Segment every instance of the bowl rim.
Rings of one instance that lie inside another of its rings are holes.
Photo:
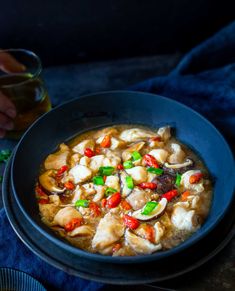
[[[234,156],[228,144],[223,136],[219,131],[212,123],[199,113],[193,109],[182,103],[173,99],[160,95],[138,91],[118,90],[112,91],[103,91],[84,95],[67,101],[54,108],[50,111],[44,114],[31,125],[21,138],[17,145],[12,157],[11,174],[11,185],[15,199],[23,214],[30,223],[41,233],[62,248],[70,251],[74,254],[79,256],[86,257],[89,259],[102,262],[106,262],[124,264],[138,263],[156,260],[156,261],[177,254],[187,248],[196,243],[205,236],[213,229],[217,226],[228,210],[231,202],[235,194],[234,190],[227,202],[222,213],[214,219],[214,223],[206,227],[203,232],[197,235],[198,230],[183,242],[176,246],[168,250],[157,252],[151,254],[131,256],[118,256],[114,257],[95,253],[91,253],[75,247],[68,242],[56,235],[52,235],[46,231],[37,223],[33,220],[21,204],[15,188],[13,179],[14,175],[14,170],[15,158],[24,138],[29,134],[34,125],[39,123],[44,117],[70,103],[77,102],[81,99],[102,95],[119,94],[147,95],[152,98],[158,98],[166,100],[168,102],[172,102],[186,110],[191,112],[212,128],[219,137],[223,143],[234,164]]]

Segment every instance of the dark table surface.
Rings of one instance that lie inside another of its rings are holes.
[[[178,54],[173,55],[163,55],[159,56],[135,58],[122,60],[73,65],[62,67],[55,67],[44,69],[44,78],[54,106],[68,100],[84,94],[100,91],[126,89],[131,85],[154,76],[167,74],[178,62],[181,56]],[[121,286],[122,290],[134,290],[138,291],[157,290],[212,290],[216,291],[225,290],[235,290],[235,237],[231,242],[215,257],[207,263],[198,269],[183,276],[161,283],[158,287],[151,284],[142,286]],[[0,141],[0,149],[8,148],[12,150],[18,141],[8,140],[5,139]],[[105,290],[120,290],[120,286],[116,286],[106,285]],[[2,207],[2,200],[0,194],[0,207]],[[4,167],[2,164],[1,170],[2,172]]]

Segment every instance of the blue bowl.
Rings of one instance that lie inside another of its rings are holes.
[[[77,256],[81,256],[98,261],[117,263],[138,263],[162,259],[180,252],[194,244],[210,232],[215,227],[225,214],[229,207],[233,197],[235,186],[235,166],[233,156],[224,138],[212,124],[199,114],[188,107],[173,100],[161,96],[145,93],[116,91],[112,92],[103,92],[82,97],[63,104],[46,114],[30,127],[20,141],[13,157],[11,173],[11,186],[19,207],[29,222],[34,226],[35,232],[39,231],[63,250],[63,248]],[[174,248],[149,255],[130,257],[113,257],[89,253],[74,247],[65,240],[57,236],[46,226],[41,222],[36,200],[34,194],[34,186],[37,178],[40,165],[47,155],[53,151],[59,144],[82,132],[99,127],[122,123],[129,124],[140,124],[155,127],[163,126],[167,124],[175,128],[176,138],[186,144],[197,152],[205,163],[215,180],[212,204],[209,215],[202,227],[187,240]]]
[[[7,268],[0,268],[0,290],[11,290],[20,291],[25,290],[42,291],[46,291],[46,289],[39,282],[29,275],[21,271],[15,269]]]

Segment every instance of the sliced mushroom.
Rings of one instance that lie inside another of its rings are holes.
[[[125,161],[131,159],[132,155],[133,152],[136,151],[140,151],[143,147],[145,144],[145,142],[140,142],[136,143],[132,145],[122,152],[122,159]]]
[[[148,131],[138,128],[131,128],[133,129],[129,129],[122,131],[122,132],[119,137],[123,140],[127,142],[134,142],[143,139],[147,138],[154,137],[156,134],[150,131]]]
[[[184,161],[186,162],[174,164],[170,164],[166,162],[164,165],[165,167],[173,169],[179,169],[181,168],[190,166],[194,164],[194,162],[190,159],[189,158]]]
[[[159,202],[158,204],[155,208],[151,213],[147,215],[141,214],[143,212],[144,208],[143,206],[143,208],[133,212],[132,215],[135,218],[144,221],[150,220],[157,217],[158,216],[162,214],[165,209],[167,205],[167,200],[166,198],[162,198]]]
[[[58,187],[56,181],[53,177],[53,170],[47,170],[47,171],[43,173],[43,174],[39,176],[39,181],[41,185],[42,185],[44,189],[48,190],[50,192],[62,193],[66,190]]]
[[[125,238],[126,242],[136,253],[141,254],[150,254],[161,249],[162,248],[161,244],[157,244],[157,245],[151,243],[147,240],[136,235],[129,230],[127,229],[125,233]]]
[[[77,227],[72,231],[71,232],[67,232],[67,235],[71,237],[80,236],[92,236],[94,232],[94,230],[91,226],[87,225],[82,225],[78,227]]]

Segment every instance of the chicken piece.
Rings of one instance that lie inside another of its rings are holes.
[[[95,187],[94,189],[94,184],[92,183],[87,183],[82,185],[83,192],[85,196],[89,196],[95,194],[96,192]]]
[[[49,195],[49,203],[47,204],[39,204],[39,208],[41,216],[43,221],[48,225],[53,221],[54,217],[59,210],[60,210],[60,206],[61,202],[59,196],[57,195]]]
[[[69,175],[72,176],[75,184],[87,181],[88,180],[92,177],[92,172],[88,167],[81,165],[77,165],[69,170]]]
[[[132,144],[132,145],[127,148],[127,149],[122,152],[122,159],[125,161],[131,159],[132,155],[132,154],[134,151],[138,151],[138,152],[144,147],[145,143],[146,142],[140,142],[138,143]]]
[[[70,206],[68,206],[58,211],[55,216],[53,222],[54,225],[61,225],[59,226],[63,227],[73,219],[76,218],[82,219],[82,215],[74,208]]]
[[[155,233],[155,237],[154,239],[156,244],[159,243],[161,239],[164,234],[164,226],[162,225],[161,224],[158,220],[154,225]]]
[[[116,153],[107,149],[106,152],[106,157],[108,157],[104,160],[103,165],[104,166],[110,166],[117,167],[117,165],[121,163],[121,159],[119,155]]]
[[[164,126],[166,127],[162,127],[158,129],[157,134],[158,135],[160,136],[163,141],[168,141],[170,139],[171,135],[171,130],[170,126]]]
[[[94,134],[94,138],[97,139],[101,137],[104,137],[106,135],[114,136],[118,135],[118,130],[112,127],[109,127],[102,129],[98,131],[95,133]]]
[[[81,155],[77,153],[76,153],[72,155],[70,159],[70,166],[73,167],[78,164],[80,159]]]
[[[138,128],[131,128],[133,129],[129,129],[122,131],[122,132],[119,137],[121,139],[125,141],[126,142],[133,142],[144,139],[152,137],[154,137],[156,134],[150,131],[145,130]]]
[[[125,146],[125,142],[115,137],[111,137],[111,144],[110,149],[113,150],[120,148],[123,148],[121,147]],[[99,137],[96,141],[97,144],[101,144],[105,136],[106,135],[103,135]]]
[[[44,166],[46,170],[53,169],[59,169],[63,166],[67,164],[67,160],[70,153],[69,147],[64,144],[61,144],[60,147],[59,151],[58,151],[54,153],[49,155],[46,159],[44,163]]]
[[[88,139],[86,140],[85,140],[81,142],[72,148],[73,151],[82,155],[84,155],[84,152],[86,148],[90,148],[90,149],[94,150],[95,144],[94,140],[92,139]]]
[[[190,190],[191,193],[194,194],[200,193],[204,191],[203,180],[202,178],[200,181],[200,182],[193,184],[189,183],[191,182],[189,181],[191,176],[198,173],[202,173],[201,172],[200,170],[189,170],[183,174],[181,178],[181,182],[180,182],[182,186],[183,186],[185,190]]]
[[[185,157],[186,156],[184,151],[182,149],[180,145],[175,143],[172,143],[171,146],[171,148],[173,152],[169,157],[168,160],[169,162],[174,164],[175,162],[175,164],[182,163],[184,161]]]
[[[71,232],[67,232],[67,235],[71,237],[82,236],[92,236],[94,232],[94,230],[91,226],[87,225],[82,225],[78,227],[77,227],[72,231]]]
[[[95,235],[93,238],[92,243],[92,247],[98,251],[100,251],[99,252],[108,247],[112,244],[117,241],[123,236],[124,232],[124,225],[121,218],[120,217],[110,213],[107,213],[100,221],[97,227],[97,230]]]
[[[139,184],[147,181],[148,175],[148,173],[145,167],[139,166],[134,167],[129,169],[126,169],[127,174],[131,176],[136,184]]]
[[[165,143],[164,145],[164,142],[155,140],[151,140],[151,138],[149,142],[149,147],[152,148],[160,148],[164,147]]]
[[[70,202],[74,203],[78,200],[82,199],[82,190],[80,186],[81,185],[77,185],[74,191],[73,196],[74,194],[72,201]]]
[[[119,178],[118,176],[110,175],[111,176],[107,176],[105,183],[106,186],[109,187],[113,188],[114,189],[118,191],[116,192],[120,192],[120,187]]]
[[[121,191],[122,197],[125,197],[129,195],[132,191],[133,190],[127,187],[126,178],[128,176],[125,171],[122,171],[120,174],[121,187]]]
[[[93,202],[97,202],[101,201],[105,194],[105,191],[106,187],[99,185],[94,185],[96,192],[95,196],[93,198]]]
[[[155,149],[153,150],[152,150],[148,153],[151,155],[160,163],[163,164],[166,160],[169,155],[168,151],[167,151],[163,149]]]
[[[103,166],[103,162],[105,158],[105,156],[103,155],[97,155],[93,156],[90,160],[90,166],[89,166],[91,170],[95,173],[98,172],[100,167]]]
[[[171,221],[174,226],[179,230],[194,231],[199,227],[198,222],[197,216],[195,212],[195,210],[186,210],[184,207],[176,206],[173,211],[171,217]]]
[[[84,156],[80,159],[79,164],[84,166],[89,167],[90,162],[90,158],[86,156]]]
[[[134,210],[137,210],[142,208],[147,202],[151,200],[151,192],[148,192],[137,187],[135,187],[130,195],[126,198],[127,202],[131,205]]]
[[[141,254],[150,254],[161,249],[162,248],[161,244],[157,244],[157,245],[151,243],[147,240],[136,235],[129,230],[127,229],[125,233],[125,238],[126,242],[136,253]]]

